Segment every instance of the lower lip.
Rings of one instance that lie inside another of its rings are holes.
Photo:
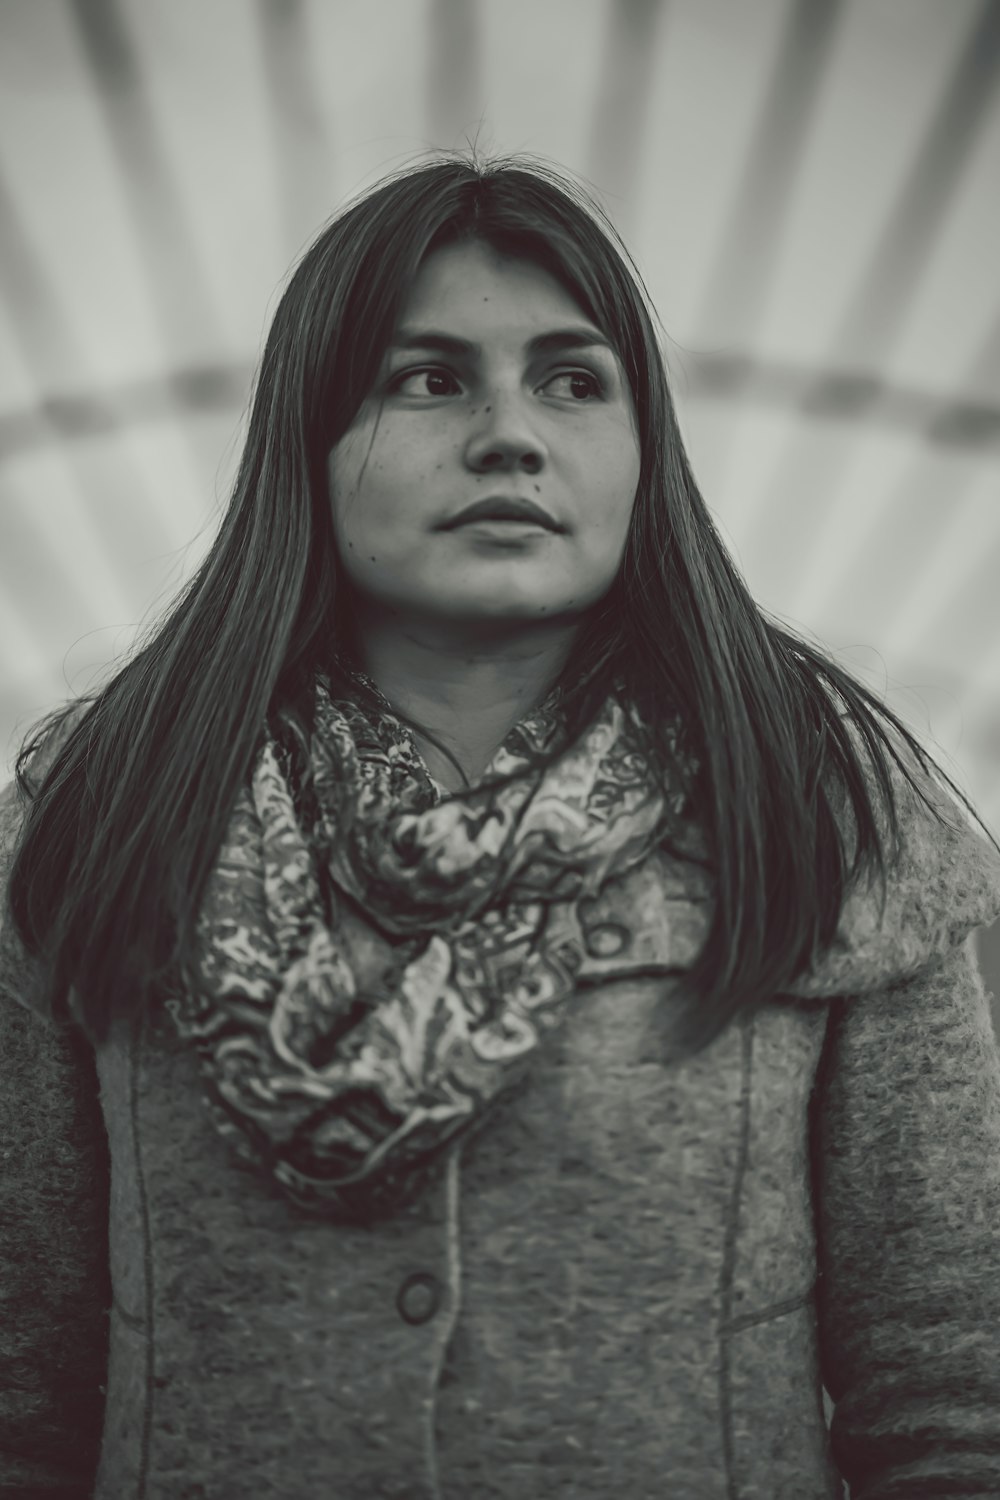
[[[534,535],[552,534],[551,529],[537,522],[508,519],[499,519],[493,520],[486,519],[463,523],[452,529],[458,531],[473,532],[484,536],[507,540],[521,539]]]

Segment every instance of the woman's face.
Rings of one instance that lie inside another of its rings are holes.
[[[357,598],[362,626],[366,611],[409,628],[486,638],[504,628],[554,623],[585,611],[607,593],[621,560],[641,468],[632,394],[616,355],[559,281],[530,261],[507,258],[479,242],[447,246],[428,255],[420,269],[374,390],[329,456],[328,472],[337,547]],[[559,530],[502,522],[443,528],[471,503],[496,496],[526,498],[540,507]],[[446,350],[434,341],[441,336],[456,343]],[[570,330],[574,340],[559,342],[555,335]]]

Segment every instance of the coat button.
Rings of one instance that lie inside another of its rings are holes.
[[[397,1308],[402,1318],[410,1324],[421,1324],[432,1318],[440,1303],[441,1297],[441,1289],[439,1281],[432,1273],[418,1272],[408,1276],[399,1288],[396,1301]]]

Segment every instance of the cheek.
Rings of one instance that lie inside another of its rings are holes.
[[[641,469],[642,457],[638,434],[633,423],[629,422],[627,436],[622,444],[623,462],[623,486],[630,498],[634,498],[638,485]]]
[[[369,452],[370,434],[353,432],[346,435],[331,454],[327,464],[328,492],[336,538],[343,546],[347,539],[360,537],[377,518],[379,507],[378,483],[373,483],[373,465],[377,482],[378,457],[375,445]]]
[[[355,502],[363,457],[363,452],[353,432],[348,432],[330,453],[327,462],[327,474],[328,494],[335,525],[338,529],[342,526],[345,515]]]
[[[586,473],[589,507],[593,516],[602,518],[615,529],[620,529],[626,525],[631,514],[638,487],[641,467],[639,455],[631,442],[627,446],[618,442],[590,465]]]
[[[327,463],[328,491],[336,550],[347,575],[364,594],[378,595],[396,588],[399,578],[414,567],[414,537],[406,518],[413,519],[412,494],[413,472],[397,480],[383,445],[378,440],[370,447],[367,433],[362,440],[339,444]]]
[[[384,420],[375,432],[371,421],[348,433],[330,454],[327,467],[329,493],[335,521],[340,528],[352,531],[367,531],[412,517],[434,476],[434,464],[404,432],[397,432]]]
[[[635,496],[641,470],[641,452],[637,432],[633,422],[623,413],[608,413],[609,419],[594,436],[594,440],[580,456],[584,467],[584,473],[591,495],[600,490],[617,509],[623,504],[629,505]]]

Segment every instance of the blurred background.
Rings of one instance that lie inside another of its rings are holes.
[[[632,250],[662,319],[681,422],[704,494],[757,601],[783,623],[828,647],[908,722],[1000,834],[1000,12],[995,0],[399,0],[3,0],[0,21],[0,742],[4,782],[33,719],[98,681],[195,569],[211,542],[234,472],[252,368],[293,260],[345,199],[434,147],[535,153],[578,175],[602,202]],[[986,981],[1000,994],[1000,923],[979,933]]]

